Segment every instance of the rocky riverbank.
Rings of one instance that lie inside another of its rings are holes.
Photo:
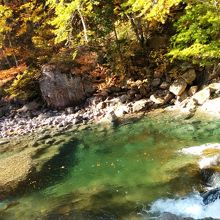
[[[102,124],[113,124],[121,120],[125,117],[141,113],[142,115],[152,111],[154,109],[160,108],[164,106],[164,111],[170,112],[183,119],[187,119],[192,117],[195,115],[202,115],[206,117],[220,118],[219,108],[220,110],[220,98],[216,97],[216,93],[220,87],[220,83],[214,83],[216,84],[211,84],[195,94],[195,95],[187,98],[181,102],[177,101],[168,107],[169,102],[165,104],[159,104],[152,100],[152,97],[148,98],[144,98],[137,100],[130,101],[129,96],[125,94],[118,96],[106,96],[102,94],[97,94],[92,97],[87,99],[84,105],[73,107],[68,107],[63,110],[53,110],[46,108],[42,109],[38,103],[34,101],[23,106],[22,108],[9,110],[8,107],[6,114],[0,118],[0,138],[6,138],[14,136],[21,136],[35,133],[42,132],[46,129],[65,130],[77,125]],[[214,94],[216,98],[213,98]]]
[[[86,67],[86,71],[79,74],[75,74],[80,71],[75,67],[71,70],[64,70],[54,65],[45,65],[42,69],[42,76],[39,82],[43,99],[49,108],[44,107],[36,101],[30,102],[19,108],[9,104],[3,103],[0,108],[0,138],[6,138],[14,136],[21,136],[38,132],[42,132],[46,129],[65,130],[76,125],[83,124],[113,124],[117,121],[125,117],[139,113],[144,114],[158,108],[163,108],[169,111],[176,111],[176,114],[182,117],[188,118],[192,117],[199,112],[219,118],[220,100],[220,85],[218,76],[213,80],[210,79],[209,82],[199,86],[197,81],[198,75],[194,69],[190,67],[185,67],[180,70],[180,76],[176,79],[166,76],[159,77],[155,74],[144,79],[135,81],[130,79],[123,83],[115,85],[115,82],[109,84],[107,88],[101,90],[97,89],[97,82],[89,75],[85,72],[92,71],[97,71],[97,57],[95,56],[90,65],[86,64],[80,60],[88,56],[87,52],[81,56],[77,64],[82,67]],[[165,108],[170,105],[172,108]]]

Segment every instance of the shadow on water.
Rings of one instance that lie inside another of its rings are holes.
[[[57,207],[45,216],[42,218],[45,220],[53,220],[57,219],[62,220],[71,220],[75,219],[80,220],[113,220],[120,219],[124,216],[128,216],[132,209],[135,214],[140,210],[140,207],[134,202],[125,199],[123,202],[119,201],[115,201],[115,198],[123,196],[122,193],[119,193],[113,190],[111,186],[105,186],[105,188],[94,194],[89,197],[89,205],[80,209],[77,206],[78,204],[72,201],[74,197],[78,197],[80,195],[74,194],[70,196],[68,202],[66,199],[65,203]],[[123,187],[119,190],[123,191],[125,190]]]
[[[18,194],[31,193],[29,192],[37,191],[43,188],[45,188],[54,184],[55,184],[65,178],[68,174],[70,169],[75,166],[78,162],[75,156],[75,153],[77,149],[77,145],[81,142],[80,141],[76,139],[72,139],[60,146],[57,154],[53,156],[50,160],[46,162],[40,170],[39,172],[35,171],[32,173],[26,185],[26,188],[25,186],[20,190]],[[42,152],[38,152],[42,154],[44,153]]]
[[[63,203],[57,206],[43,217],[44,220],[75,220],[73,219],[82,220],[105,220],[128,219],[142,219],[141,216],[144,211],[149,203],[147,205],[144,201],[132,200],[130,199],[133,193],[133,190],[138,190],[144,194],[147,199],[152,202],[155,194],[162,189],[166,189],[161,192],[161,196],[167,197],[168,196],[173,196],[173,194],[168,194],[168,192],[176,191],[179,195],[184,195],[191,192],[193,187],[197,187],[196,190],[199,190],[199,186],[201,186],[201,182],[199,178],[199,170],[192,164],[188,164],[182,167],[175,171],[172,178],[166,180],[168,181],[155,183],[149,187],[148,185],[144,184],[137,184],[134,189],[130,186],[115,186],[108,184],[102,187],[92,194],[87,193],[83,194],[71,193],[73,194],[66,195],[64,200],[62,200]],[[128,193],[131,192],[131,195]]]

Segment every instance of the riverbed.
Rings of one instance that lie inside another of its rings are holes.
[[[129,121],[112,128],[102,130],[96,129],[89,129],[76,133],[72,131],[66,131],[64,135],[77,139],[76,143],[66,141],[65,146],[70,149],[68,154],[53,163],[59,163],[59,169],[54,170],[52,175],[41,178],[42,184],[38,187],[26,191],[13,196],[9,196],[0,202],[0,218],[5,220],[22,219],[80,219],[85,220],[89,219],[93,220],[104,219],[148,219],[158,216],[159,212],[150,212],[153,203],[161,198],[180,199],[195,192],[200,192],[204,190],[204,186],[200,176],[199,169],[196,163],[196,158],[192,156],[181,154],[179,150],[185,147],[195,146],[207,143],[213,143],[220,142],[219,134],[220,128],[218,119],[214,122],[203,122],[199,120],[193,120],[182,122],[173,120],[172,124],[169,120],[154,120],[147,117],[136,121]]]

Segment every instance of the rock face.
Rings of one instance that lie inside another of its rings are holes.
[[[44,99],[49,106],[61,109],[62,108],[79,104],[83,102],[87,97],[91,95],[94,90],[91,82],[88,77],[83,76],[79,75],[74,75],[70,73],[63,73],[59,68],[54,65],[44,65],[42,69],[42,76],[40,80],[40,88]]]

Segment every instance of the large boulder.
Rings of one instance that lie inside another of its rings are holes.
[[[40,80],[40,88],[44,99],[49,106],[61,109],[70,106],[81,104],[85,99],[91,95],[94,90],[93,85],[89,77],[85,75],[75,75],[69,72],[63,72],[60,68],[55,65],[44,65],[42,68],[42,76]]]

